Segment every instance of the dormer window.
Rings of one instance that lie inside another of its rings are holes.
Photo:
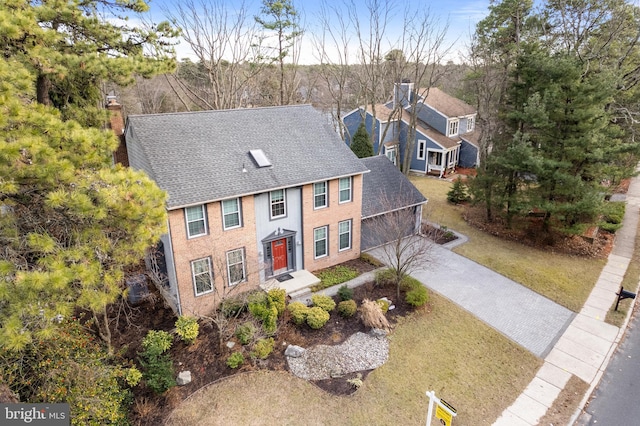
[[[449,136],[454,136],[458,134],[459,126],[459,122],[456,118],[456,120],[451,120],[449,123]]]

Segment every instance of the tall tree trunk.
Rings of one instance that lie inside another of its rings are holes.
[[[52,104],[50,97],[50,92],[52,85],[50,80],[47,75],[40,73],[37,78],[36,86],[37,102],[43,105],[51,106]]]

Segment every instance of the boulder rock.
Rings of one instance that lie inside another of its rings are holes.
[[[374,328],[372,329],[371,329],[369,333],[370,335],[379,339],[385,338],[387,335],[388,334],[386,330]]]
[[[302,355],[305,351],[305,349],[299,346],[294,345],[290,345],[286,348],[285,352],[285,356],[296,358],[301,357]]]
[[[192,380],[191,373],[190,371],[181,371],[178,375],[176,382],[177,382],[177,385],[182,386],[189,384]]]

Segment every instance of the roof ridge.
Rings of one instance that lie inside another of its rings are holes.
[[[236,112],[243,111],[252,111],[268,109],[276,109],[274,108],[283,109],[288,108],[309,107],[313,107],[313,105],[309,103],[303,104],[284,105],[270,106],[265,106],[246,108],[234,108],[217,110],[211,109],[212,110],[189,111],[183,111],[162,113],[140,114],[131,114],[127,117],[144,117],[161,116],[184,115],[191,115],[211,113]]]

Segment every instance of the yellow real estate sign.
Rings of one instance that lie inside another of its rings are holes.
[[[452,424],[453,413],[457,412],[451,405],[442,400],[440,400],[436,407],[435,417],[439,421],[442,426],[451,426]]]

